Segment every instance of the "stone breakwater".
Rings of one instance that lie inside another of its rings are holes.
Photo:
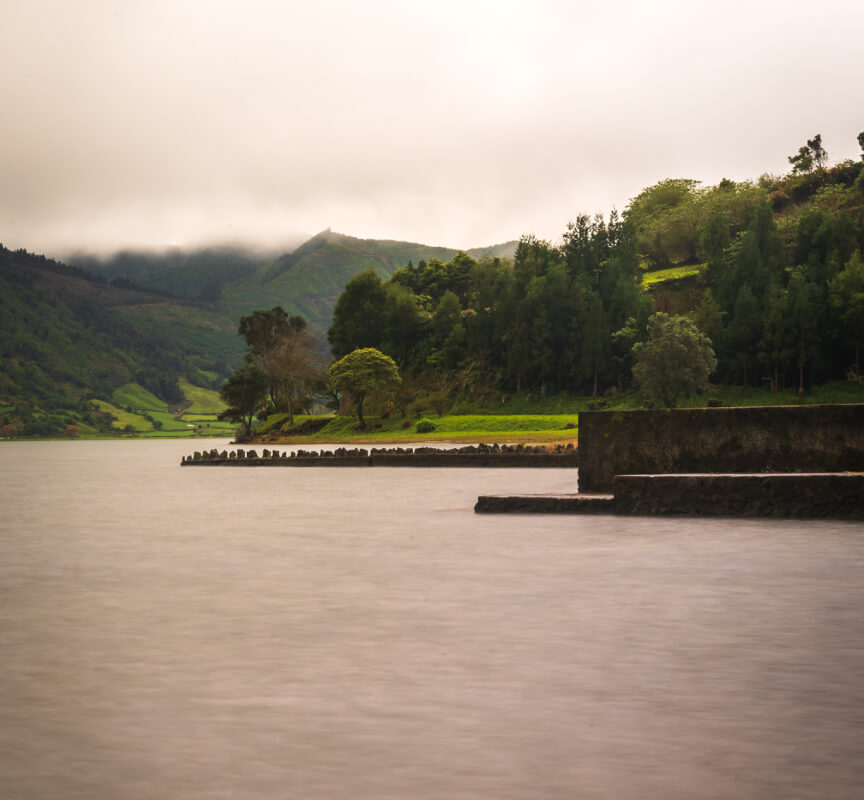
[[[578,450],[571,443],[551,446],[482,444],[446,449],[427,447],[405,448],[350,448],[341,447],[330,450],[297,450],[292,452],[266,449],[260,451],[243,449],[198,451],[181,459],[181,466],[327,466],[331,467],[348,466],[474,467],[578,467]]]

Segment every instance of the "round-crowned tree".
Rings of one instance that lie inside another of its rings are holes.
[[[357,413],[360,428],[365,428],[365,421],[363,417],[363,404],[370,392],[383,393],[395,392],[401,386],[401,378],[396,364],[393,359],[374,348],[361,348],[354,350],[330,366],[329,372],[333,386],[339,391],[347,392],[351,398]]]
[[[634,360],[633,375],[640,388],[647,396],[659,399],[666,408],[675,408],[678,398],[697,392],[703,392],[708,386],[708,378],[716,367],[717,363],[710,339],[686,316],[673,316],[660,312],[651,317],[648,322],[648,339],[644,342],[636,343],[633,348]]]

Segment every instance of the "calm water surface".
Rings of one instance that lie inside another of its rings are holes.
[[[202,443],[142,441],[136,442],[0,443],[0,798],[34,798],[333,798],[478,800],[482,798],[859,798],[864,790],[864,525],[800,522],[473,515],[478,493],[573,491],[576,476],[568,470],[396,469],[180,469],[179,459]]]

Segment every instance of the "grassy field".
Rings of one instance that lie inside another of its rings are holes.
[[[112,426],[115,430],[122,431],[128,426],[138,432],[152,431],[153,427],[152,423],[144,418],[141,414],[127,411],[125,409],[105,401],[95,400],[95,402],[101,411],[111,413],[116,419]]]
[[[314,435],[294,436],[280,432],[280,424],[284,422],[282,415],[274,415],[256,431],[256,435],[270,441],[313,442],[357,442],[376,443],[423,441],[484,441],[488,442],[521,441],[571,441],[576,439],[577,414],[557,415],[461,415],[427,416],[436,427],[433,432],[421,434],[417,432],[413,422],[406,427],[399,417],[367,418],[367,430],[358,431],[356,418],[349,416],[331,416],[327,425]],[[300,424],[305,418],[296,416],[294,424]]]
[[[176,417],[167,411],[165,412],[151,412],[150,415],[153,419],[161,422],[161,431],[179,430],[184,431],[188,430],[189,423],[182,417]]]
[[[135,410],[160,411],[167,411],[167,404],[143,387],[136,383],[128,383],[114,390],[112,397],[113,404],[122,408],[131,408]]]
[[[182,391],[187,400],[192,402],[192,406],[184,410],[184,414],[203,414],[208,415],[213,414],[218,415],[226,407],[220,398],[218,392],[191,384],[188,380],[181,378],[179,382]]]
[[[111,428],[118,433],[146,438],[184,438],[198,435],[209,436],[234,436],[236,426],[216,419],[224,407],[217,392],[194,385],[183,379],[180,383],[186,399],[193,404],[180,413],[172,414],[165,403],[137,383],[128,383],[114,391],[111,403],[99,400],[95,401],[101,410],[111,413],[116,419]],[[82,436],[99,435],[94,431],[82,430]]]
[[[680,279],[692,276],[699,275],[705,268],[706,264],[697,264],[693,265],[677,266],[664,269],[651,271],[644,274],[641,281],[643,287],[647,288],[657,284]]]
[[[287,423],[287,415],[273,415],[256,429],[256,437],[267,442],[313,443],[317,442],[382,444],[414,441],[499,442],[566,442],[578,439],[578,413],[593,407],[615,410],[645,408],[645,398],[633,391],[620,393],[608,398],[566,396],[538,398],[532,403],[531,398],[518,398],[518,407],[527,409],[533,406],[536,413],[485,413],[438,415],[425,415],[437,426],[432,433],[417,434],[414,419],[407,425],[397,416],[382,418],[367,418],[367,430],[359,431],[354,416],[331,416],[325,427],[315,434],[299,436],[281,430]],[[814,404],[864,403],[864,384],[843,381],[825,384],[800,396],[792,388],[774,394],[767,390],[738,387],[715,387],[711,394],[682,399],[678,406],[682,408],[705,407],[710,400],[723,406],[752,406]],[[295,426],[311,418],[298,415],[295,419]],[[517,403],[508,401],[505,406],[509,412]],[[567,407],[570,411],[562,412],[561,407]]]

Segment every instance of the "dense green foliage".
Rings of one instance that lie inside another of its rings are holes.
[[[219,419],[242,423],[245,437],[250,434],[254,417],[260,408],[267,394],[268,384],[267,376],[259,369],[253,365],[244,365],[233,374],[225,383],[220,391],[220,396],[228,407],[219,415]]]
[[[633,352],[635,360],[633,374],[639,388],[649,397],[657,399],[667,408],[675,408],[679,397],[704,392],[708,387],[708,378],[715,368],[717,363],[708,337],[698,329],[692,320],[683,316],[670,316],[660,311],[648,320],[647,339],[634,345]]]
[[[693,179],[667,179],[638,193],[623,215],[576,217],[557,245],[525,235],[512,260],[459,253],[447,262],[437,259],[408,264],[383,281],[372,269],[354,276],[339,299],[328,335],[336,357],[356,347],[374,347],[394,357],[406,380],[399,407],[409,410],[414,399],[444,395],[439,405],[504,395],[618,392],[633,385],[634,348],[648,338],[648,321],[656,311],[685,316],[705,335],[717,358],[715,381],[732,384],[769,386],[775,393],[790,385],[800,393],[812,384],[859,374],[864,318],[860,251],[864,248],[864,189],[862,163],[847,161],[830,167],[819,135],[804,147],[811,161],[792,161],[796,169],[786,177],[762,176],[756,183],[727,181],[705,188]],[[667,367],[686,371],[686,364],[673,361]]]
[[[366,428],[362,408],[367,397],[374,394],[380,398],[395,393],[401,384],[401,379],[396,365],[393,359],[374,348],[361,348],[353,351],[331,365],[329,371],[331,382],[337,391],[348,393],[356,411],[360,428]]]

